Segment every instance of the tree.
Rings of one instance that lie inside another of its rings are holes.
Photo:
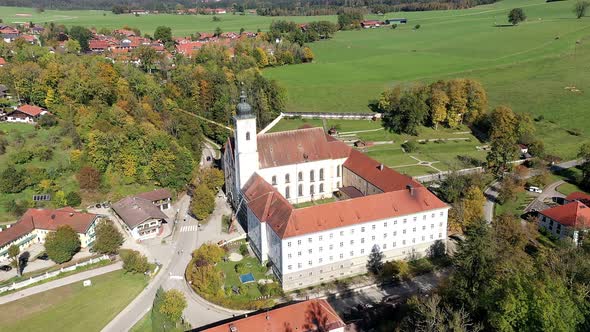
[[[74,26],[70,29],[69,33],[70,37],[78,41],[80,47],[82,51],[88,51],[89,49],[89,41],[92,37],[92,32],[88,29],[84,27],[80,26]]]
[[[96,234],[96,241],[94,245],[94,250],[99,253],[104,254],[116,254],[123,243],[124,242],[124,238],[112,221],[107,219],[103,219],[97,224],[95,232]]]
[[[219,27],[216,27],[214,32],[214,36],[218,37],[223,33],[222,29],[218,26]]]
[[[384,255],[380,249],[378,245],[374,245],[369,256],[367,263],[367,270],[374,275],[377,276],[380,274],[383,268],[383,261]]]
[[[191,203],[190,208],[191,212],[197,219],[201,220],[205,220],[213,211],[215,207],[215,196],[213,192],[204,184],[199,184],[195,189]]]
[[[517,25],[521,22],[526,20],[526,16],[522,8],[514,8],[509,12],[508,17],[508,21],[513,25]]]
[[[8,258],[10,259],[11,263],[12,266],[17,269],[17,274],[20,275],[20,266],[19,261],[20,249],[18,245],[12,244],[8,249]]]
[[[310,47],[304,47],[303,50],[303,62],[312,62],[314,58],[314,55]]]
[[[498,106],[492,113],[490,117],[490,123],[491,129],[490,133],[491,147],[487,157],[488,168],[498,176],[509,169],[509,162],[513,161],[517,156],[518,124],[517,118],[510,108],[503,106]]]
[[[157,309],[161,313],[165,315],[173,322],[179,321],[182,316],[183,311],[187,306],[187,302],[185,297],[183,293],[175,289],[170,289],[172,290],[165,291],[163,295],[163,300],[161,304]]]
[[[25,177],[25,171],[21,169],[17,170],[14,166],[10,165],[0,173],[0,191],[4,193],[17,193],[22,191],[28,186]]]
[[[51,232],[46,236],[45,245],[45,249],[50,259],[59,264],[69,261],[80,249],[80,241],[78,235],[75,230],[68,225],[59,226],[55,232]]]
[[[201,260],[204,261],[209,265],[213,265],[221,261],[226,254],[224,249],[214,244],[208,243],[203,245],[194,251],[192,255],[196,262]]]
[[[574,5],[573,11],[578,19],[579,19],[585,16],[587,10],[590,5],[590,2],[588,1],[582,0],[578,0]]]
[[[463,201],[463,228],[467,227],[478,220],[482,219],[484,216],[484,207],[486,200],[482,192],[477,186],[472,186],[468,188]]]
[[[65,46],[68,53],[77,54],[81,51],[82,48],[81,47],[80,42],[74,39],[71,39],[67,41]]]
[[[267,54],[266,53],[262,48],[258,47],[257,46],[254,50],[254,59],[255,57],[257,63],[260,68],[263,68],[269,65],[268,58]]]
[[[119,254],[120,254],[121,258],[123,261],[123,268],[126,272],[135,273],[146,273],[149,269],[149,264],[146,256],[137,251],[133,250],[121,250]]]
[[[514,178],[510,177],[504,177],[500,183],[500,187],[498,190],[498,195],[497,199],[500,204],[504,204],[509,201],[510,201],[515,198],[516,195],[517,185],[515,182]]]
[[[66,195],[62,190],[58,190],[54,195],[52,200],[55,207],[59,208],[67,206],[68,202],[67,203]]]
[[[155,31],[154,34],[154,39],[159,40],[163,43],[165,44],[169,43],[173,41],[172,36],[172,31],[170,27],[164,26],[158,26]]]
[[[79,183],[81,189],[96,190],[100,186],[101,178],[100,172],[92,167],[88,166],[84,166],[86,167],[81,168],[77,175],[77,179]]]
[[[447,118],[447,110],[448,104],[450,100],[445,91],[434,87],[431,91],[431,95],[429,99],[429,106],[431,110],[430,117],[435,129],[438,129],[438,125],[444,122]]]
[[[582,164],[579,166],[582,171],[582,178],[581,183],[584,188],[590,188],[590,143],[583,143],[580,147],[578,154],[578,158],[582,159]]]
[[[159,56],[155,49],[149,46],[143,45],[137,47],[133,52],[136,57],[140,60],[140,65],[143,70],[147,72],[151,73],[152,68],[158,59]]]

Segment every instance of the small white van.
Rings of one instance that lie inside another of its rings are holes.
[[[527,189],[528,191],[538,193],[542,193],[542,189],[535,186],[529,186]]]

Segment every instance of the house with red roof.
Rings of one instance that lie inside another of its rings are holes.
[[[9,247],[16,244],[22,251],[34,243],[38,243],[43,244],[48,233],[56,231],[61,226],[70,226],[75,230],[79,237],[82,249],[91,246],[95,240],[95,229],[96,225],[101,218],[99,215],[87,213],[79,212],[70,207],[65,207],[58,209],[28,209],[22,217],[15,223],[7,226],[7,228],[0,230],[0,260],[4,260],[8,258],[7,253]]]
[[[216,326],[201,330],[203,332],[260,332],[309,331],[340,332],[344,332],[346,325],[333,308],[325,299],[313,299],[292,304],[281,306],[255,314],[249,314],[242,316],[230,321],[226,321]]]
[[[365,273],[367,260],[372,251],[381,251],[387,260],[409,259],[426,255],[432,246],[446,240],[449,206],[417,181],[386,166],[324,132],[323,128],[307,127],[289,131],[257,134],[255,113],[243,93],[234,118],[234,135],[225,146],[222,160],[227,195],[238,216],[238,220],[247,231],[250,247],[261,262],[268,262],[284,290],[292,290]]]
[[[576,244],[578,244],[583,234],[587,232],[590,227],[590,208],[579,198],[575,199],[569,195],[570,199],[566,198],[570,202],[565,204],[540,211],[538,219],[539,227],[545,229],[560,239],[569,238]]]
[[[19,107],[13,111],[7,114],[4,118],[6,122],[21,123],[35,124],[41,115],[50,114],[46,109],[38,106],[25,104]]]
[[[366,20],[361,22],[361,27],[366,28],[364,29],[373,28],[377,28],[381,26],[382,24],[382,22],[377,20]]]

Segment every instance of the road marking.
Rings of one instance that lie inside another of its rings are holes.
[[[185,279],[181,276],[170,276],[170,279],[181,280]]]
[[[180,232],[190,232],[197,231],[198,229],[198,225],[186,225],[181,227]]]

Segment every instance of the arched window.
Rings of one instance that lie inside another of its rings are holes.
[[[310,181],[313,182],[315,181],[315,177],[314,170],[311,170],[310,173]]]
[[[246,140],[250,140],[250,132],[246,132]]]
[[[322,181],[324,180],[324,170],[322,167],[319,171],[319,180]]]
[[[340,177],[340,165],[337,165],[337,176]]]
[[[272,185],[276,185],[277,184],[277,180],[276,176],[272,176]]]
[[[303,181],[303,174],[304,173],[300,172],[298,174],[298,181]]]
[[[320,183],[319,188],[319,192],[322,193],[324,192],[324,184],[322,183]]]
[[[285,198],[288,199],[290,198],[290,188],[288,185],[285,189]]]
[[[290,176],[289,174],[285,174],[285,183],[290,183]]]
[[[315,193],[315,189],[314,185],[311,185],[310,188],[310,195],[314,195]]]
[[[301,184],[299,184],[298,189],[298,196],[303,196],[303,185]]]

